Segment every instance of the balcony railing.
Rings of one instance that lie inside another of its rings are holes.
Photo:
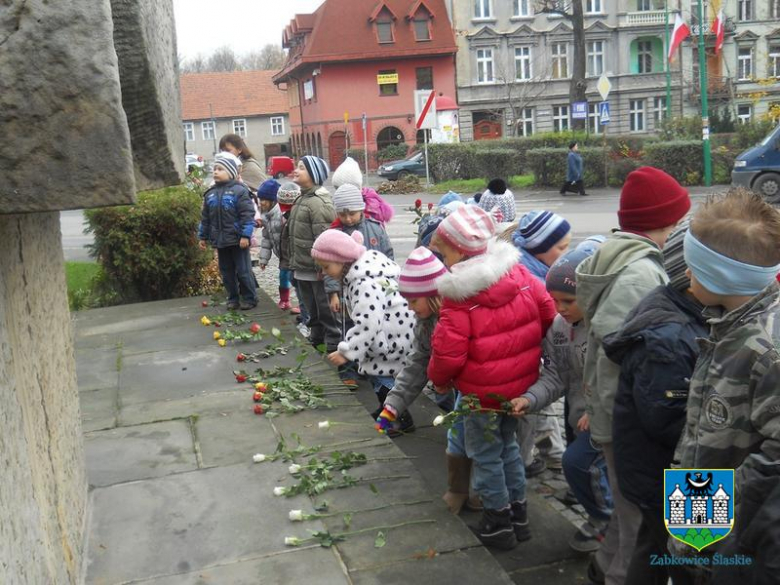
[[[733,80],[729,77],[724,76],[708,75],[708,98],[711,100],[724,100],[729,99],[732,93],[732,86]],[[689,95],[692,100],[698,101],[700,98],[700,87],[698,81],[698,75],[696,69],[694,79],[689,86]]]
[[[665,17],[667,13],[663,10],[651,10],[647,11],[626,12],[626,25],[629,26],[656,25],[661,25],[665,24]],[[670,24],[674,22],[674,13],[668,13]]]

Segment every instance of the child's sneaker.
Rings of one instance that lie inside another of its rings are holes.
[[[604,524],[603,527],[595,526],[592,522],[588,521],[583,524],[575,533],[569,542],[569,546],[574,550],[580,552],[594,552],[598,550],[604,537],[608,524]]]
[[[511,521],[517,541],[522,542],[530,539],[531,537],[527,512],[527,500],[515,501],[510,504],[511,512]]]
[[[525,467],[525,472],[526,478],[531,478],[539,475],[544,472],[548,468],[544,460],[536,456],[529,465]]]
[[[483,545],[504,550],[510,550],[516,547],[517,541],[512,525],[511,514],[511,507],[500,510],[484,509],[479,524],[471,529]]]

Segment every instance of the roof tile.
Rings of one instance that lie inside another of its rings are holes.
[[[288,101],[286,93],[273,84],[272,78],[278,71],[237,71],[235,72],[216,72],[189,74],[182,75],[180,79],[182,110],[182,120],[199,120],[212,118],[210,105],[213,110],[213,118],[244,117],[288,113]]]

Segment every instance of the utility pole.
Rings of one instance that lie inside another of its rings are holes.
[[[700,87],[701,99],[702,125],[703,154],[704,164],[704,174],[705,186],[711,186],[711,177],[712,173],[711,164],[711,153],[709,121],[708,112],[708,96],[706,62],[704,35],[703,0],[698,0],[698,24],[699,28],[698,35]]]
[[[670,40],[669,19],[668,0],[665,0],[665,53],[666,57],[665,61],[666,67],[666,116],[667,120],[671,120],[671,76],[670,61],[668,53],[669,53]]]

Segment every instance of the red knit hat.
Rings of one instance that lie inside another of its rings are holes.
[[[665,172],[653,167],[646,166],[639,168],[628,175],[621,192],[618,218],[621,229],[640,231],[648,231],[662,228],[675,224],[687,214],[691,206],[689,194],[675,179]]]

